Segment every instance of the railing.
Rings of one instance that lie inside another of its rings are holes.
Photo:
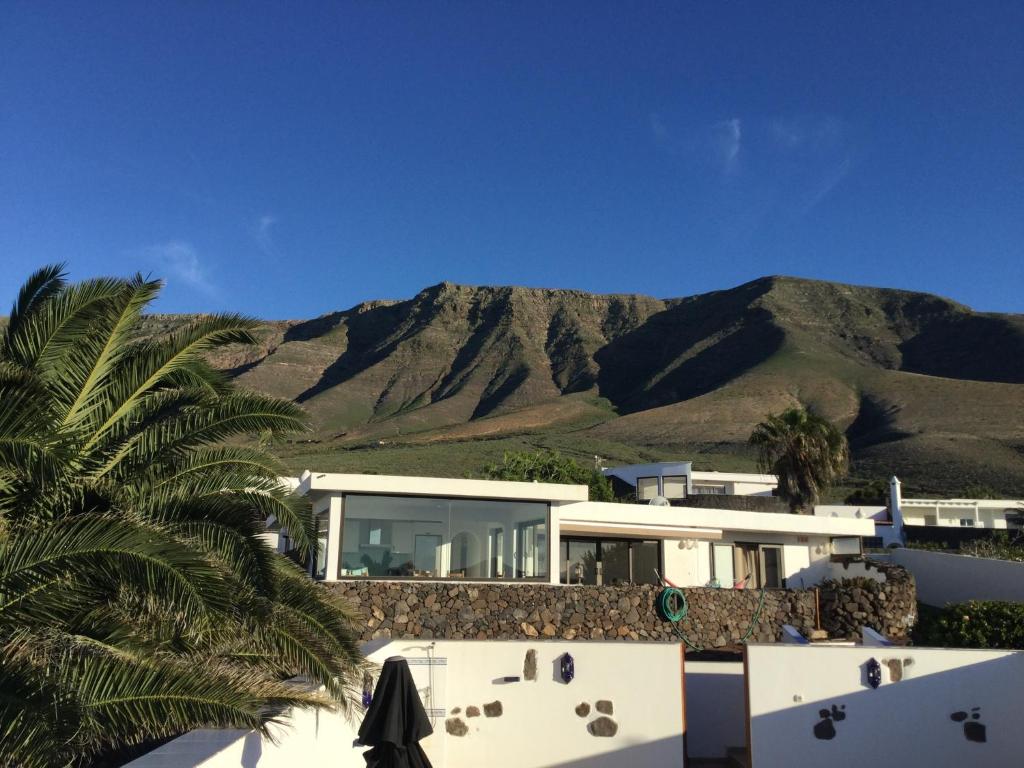
[[[696,494],[680,499],[670,499],[671,506],[711,509],[773,513],[789,513],[789,506],[777,497],[744,495],[704,494]]]

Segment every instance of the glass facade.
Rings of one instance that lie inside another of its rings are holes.
[[[316,519],[317,535],[317,556],[314,573],[315,578],[322,579],[326,577],[328,549],[329,527],[329,512],[322,512]]]
[[[549,508],[547,503],[417,497],[403,497],[349,494],[344,497],[340,576],[397,577],[409,578],[544,579],[548,576],[548,528]]]
[[[631,584],[658,584],[655,570],[660,571],[660,542],[655,540],[597,539],[569,538],[562,537],[560,549],[560,582],[566,584],[614,585]]]

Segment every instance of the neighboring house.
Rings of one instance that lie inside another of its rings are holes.
[[[901,529],[891,521],[888,505],[815,505],[814,510],[814,515],[821,517],[866,520],[870,520],[874,526],[874,536],[865,537],[863,544],[865,548],[885,548],[893,546],[902,546],[903,542]]]
[[[1021,531],[1024,523],[1024,501],[1009,499],[915,499],[902,497],[899,481],[894,477],[891,484],[892,490],[890,504],[894,510],[893,519],[901,521],[903,527],[905,540],[944,542],[953,545],[972,539],[988,536],[993,530],[1012,531]]]
[[[819,505],[815,507],[815,515],[832,518],[871,519],[875,526],[875,536],[865,540],[865,546],[887,547],[904,545],[908,542],[942,542],[954,546],[962,542],[990,535],[993,530],[1014,531],[1024,530],[1024,501],[1008,499],[921,499],[903,498],[900,481],[894,476],[890,481],[890,504],[883,506],[861,505]]]
[[[649,501],[658,496],[674,501],[700,495],[733,496],[758,496],[771,497],[778,485],[775,475],[744,473],[730,473],[693,470],[691,461],[629,465],[601,469],[602,473],[611,481],[617,497],[622,498],[632,496],[639,501]]]
[[[586,486],[517,482],[305,472],[296,491],[311,498],[320,538],[320,554],[312,575],[330,581],[349,578],[520,581],[595,584],[656,583],[658,573],[679,586],[784,587],[787,579],[807,587],[835,551],[859,552],[860,537],[873,535],[872,521],[719,509],[590,502]]]

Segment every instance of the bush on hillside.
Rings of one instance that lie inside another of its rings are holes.
[[[1024,562],[1024,539],[1019,534],[1012,540],[1006,532],[996,531],[991,537],[965,542],[961,547],[961,553],[970,556]]]
[[[919,621],[913,632],[914,645],[937,647],[1011,649],[1024,650],[1024,604],[1010,602],[988,601],[972,601],[964,603],[950,605],[942,609],[920,606]]]
[[[535,452],[505,452],[501,464],[491,464],[484,468],[487,479],[513,481],[560,483],[584,485],[589,486],[589,498],[593,501],[615,501],[610,481],[599,470],[583,467],[572,458],[564,456],[557,452],[544,450]]]

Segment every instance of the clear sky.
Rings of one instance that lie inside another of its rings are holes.
[[[1024,2],[892,2],[519,2],[55,2],[6,0],[0,6],[0,313],[4,313],[24,277],[41,263],[67,261],[73,278],[144,271],[167,278],[162,311],[233,310],[270,318],[308,317],[374,298],[403,298],[442,280],[681,296],[731,286],[771,273],[934,291],[984,310],[1024,312]]]

